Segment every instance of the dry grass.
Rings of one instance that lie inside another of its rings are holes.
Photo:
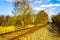
[[[0,26],[0,34],[3,33],[14,31],[15,31],[15,27],[14,26],[10,26],[4,27]]]

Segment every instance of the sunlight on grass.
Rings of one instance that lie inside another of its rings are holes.
[[[28,28],[36,26],[34,25],[27,25]]]
[[[15,27],[14,26],[10,26],[4,27],[0,26],[0,34],[3,33],[10,32],[15,30]]]

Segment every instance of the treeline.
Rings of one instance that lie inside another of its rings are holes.
[[[29,14],[25,14],[14,16],[8,16],[10,15],[5,16],[1,15],[3,16],[0,16],[0,26],[19,26],[23,27],[27,25],[34,24],[34,25],[39,24],[45,24],[50,22],[49,19],[48,14],[43,10],[41,11],[37,14],[33,14],[27,13]],[[51,21],[51,23],[56,26],[57,26],[57,29],[58,27],[60,32],[60,12],[59,14],[51,16],[52,23]]]
[[[49,21],[48,16],[48,14],[44,11],[43,10],[41,11],[37,14],[33,14],[27,13],[29,14],[24,14],[16,16],[2,16],[4,15],[0,16],[0,26],[22,26],[23,27],[27,25],[33,24],[37,25],[35,24],[43,24],[48,22]]]

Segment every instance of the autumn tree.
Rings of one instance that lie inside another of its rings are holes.
[[[43,24],[47,22],[48,22],[48,14],[43,10],[41,11],[36,15],[35,22],[38,24],[43,23]]]
[[[8,14],[5,18],[5,21],[8,22],[10,17]]]
[[[2,16],[4,15],[0,16],[0,26],[1,26],[4,20],[4,16]]]
[[[11,16],[8,21],[8,23],[7,21],[8,26],[15,26],[16,18],[16,16]]]
[[[3,21],[1,25],[2,26],[8,26],[7,22],[9,21],[10,16],[8,15],[6,16],[4,16]]]

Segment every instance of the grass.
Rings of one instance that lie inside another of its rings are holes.
[[[8,26],[4,27],[0,26],[0,34],[3,33],[14,31],[16,28],[13,26]]]
[[[0,26],[0,34],[13,31],[20,29],[21,27],[9,26],[4,26],[6,27]],[[27,28],[32,27],[35,25],[27,25],[26,29]]]

